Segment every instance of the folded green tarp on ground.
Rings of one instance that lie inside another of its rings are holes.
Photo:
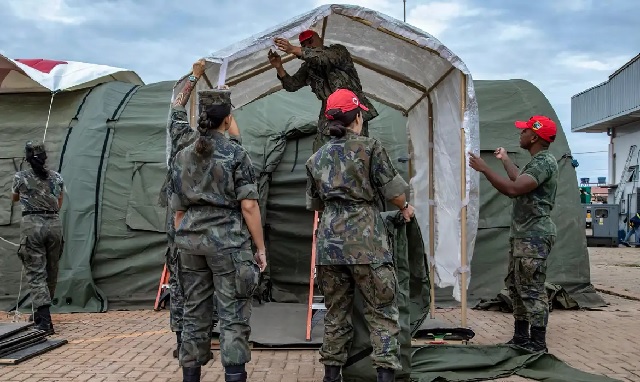
[[[459,382],[482,381],[508,377],[514,375],[539,381],[552,382],[607,382],[620,381],[604,376],[587,373],[569,366],[550,353],[531,353],[513,346],[501,345],[429,345],[415,349],[412,355],[412,365],[411,380],[418,382]]]
[[[563,287],[557,284],[549,283],[545,283],[545,287],[550,305],[551,311],[553,308],[572,309],[576,309],[581,307],[579,305]],[[481,299],[474,309],[501,311],[502,312],[509,313],[513,312],[513,308],[512,301],[506,288],[503,288],[495,298],[489,300]],[[585,298],[590,298],[590,296],[597,296],[595,293],[595,289],[591,285],[587,287],[590,291],[582,293]],[[594,302],[582,308],[592,310],[598,310],[600,305]]]

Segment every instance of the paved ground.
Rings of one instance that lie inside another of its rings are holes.
[[[640,248],[630,248],[626,247],[616,248],[601,248],[589,248],[590,255],[591,275],[592,282],[596,288],[626,295],[640,300]]]
[[[175,338],[167,329],[167,312],[135,311],[91,314],[55,315],[54,320],[58,333],[56,337],[67,338],[71,343],[17,366],[0,367],[3,382],[121,381],[182,381],[177,361],[171,358]],[[640,302],[608,294],[602,294],[609,305],[601,311],[554,311],[551,316],[548,338],[550,352],[574,367],[590,372],[607,375],[622,381],[640,381]],[[249,367],[250,381],[317,382],[322,381],[322,366],[318,363],[317,351],[253,351],[253,360]],[[640,293],[636,281],[640,275],[640,248],[590,248],[593,284],[600,288],[608,288],[609,292],[622,295]],[[468,320],[477,334],[474,342],[484,344],[501,342],[509,339],[512,324],[509,314],[470,310]],[[218,360],[204,368],[203,381],[223,381]],[[459,323],[459,310],[438,310],[436,318]],[[507,378],[499,381],[526,381],[521,378]],[[6,314],[2,314],[0,320],[6,320]]]

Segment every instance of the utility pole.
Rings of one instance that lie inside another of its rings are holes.
[[[403,0],[403,10],[404,12],[403,21],[406,22],[406,0]]]

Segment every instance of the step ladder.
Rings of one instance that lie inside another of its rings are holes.
[[[170,297],[169,271],[168,270],[166,264],[165,264],[162,272],[156,297],[154,307],[154,311],[158,311],[165,307]]]
[[[618,204],[620,203],[623,191],[628,179],[627,174],[633,157],[636,152],[637,147],[636,145],[632,145],[629,150],[628,156],[621,174],[614,196],[614,204]]]
[[[311,335],[313,328],[326,311],[326,307],[324,301],[324,296],[314,296],[314,289],[316,274],[316,252],[317,234],[319,219],[319,215],[318,211],[315,211],[312,238],[312,246],[310,266],[309,294],[308,301],[306,327],[306,341],[312,341],[312,335]]]

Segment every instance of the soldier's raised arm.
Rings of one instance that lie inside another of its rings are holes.
[[[201,59],[193,64],[193,72],[188,78],[182,89],[175,99],[171,106],[171,111],[169,123],[169,132],[172,144],[172,147],[177,147],[180,139],[185,133],[193,131],[190,126],[185,106],[189,99],[193,89],[199,79],[204,73],[206,63],[204,59]]]
[[[349,51],[342,45],[337,44],[326,47],[322,47],[322,40],[315,31],[307,31],[308,35],[301,34],[301,46],[294,46],[288,40],[281,38],[274,39],[274,43],[280,50],[289,54],[293,54],[314,67],[341,67],[346,63],[350,61],[351,57]]]
[[[307,85],[308,71],[307,66],[303,64],[293,75],[289,75],[283,67],[281,59],[277,52],[274,52],[270,50],[268,56],[270,64],[276,69],[278,78],[281,82],[284,90],[290,92],[294,92],[306,86]]]

